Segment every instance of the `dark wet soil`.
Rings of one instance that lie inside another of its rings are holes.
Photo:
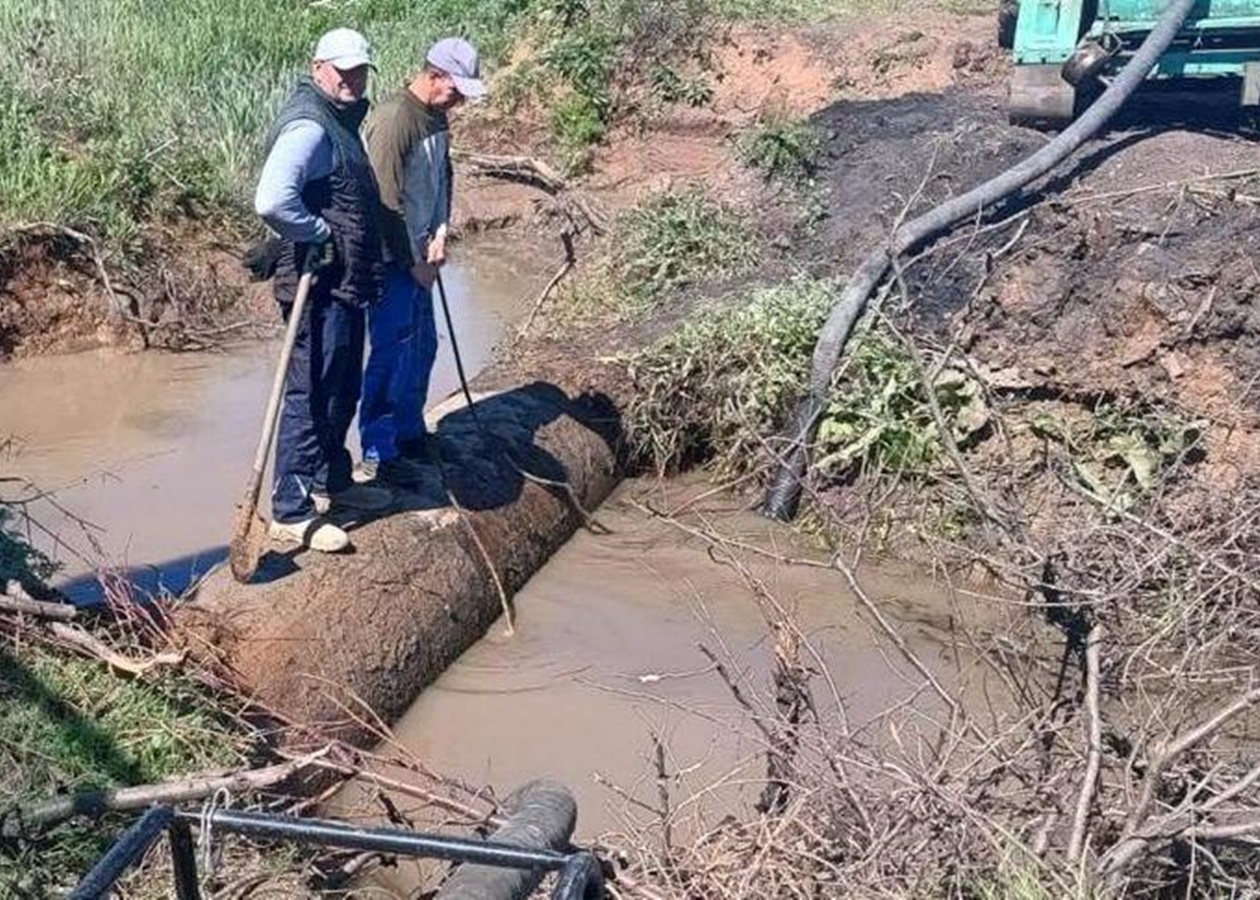
[[[1248,386],[1260,362],[1260,272],[1255,265],[1260,235],[1260,159],[1249,124],[1200,96],[1188,107],[1175,105],[1168,94],[1145,95],[1103,134],[1042,183],[941,237],[908,270],[911,318],[993,369],[1019,368],[1022,385],[1084,396],[1115,395],[1165,403],[1212,415],[1247,418],[1259,402]],[[830,134],[822,180],[830,212],[822,226],[793,249],[799,264],[844,276],[902,220],[991,178],[1044,144],[1051,135],[1009,125],[999,96],[955,91],[942,94],[913,94],[890,100],[837,103],[813,117]],[[790,198],[779,205],[780,224],[797,213]],[[1207,176],[1235,174],[1221,181]]]

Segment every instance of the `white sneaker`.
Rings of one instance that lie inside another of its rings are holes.
[[[271,522],[268,529],[270,537],[279,541],[297,544],[319,552],[332,553],[344,550],[350,546],[350,539],[345,531],[333,524],[319,517],[314,517],[309,519],[293,523]]]
[[[386,488],[366,483],[357,483],[332,495],[314,494],[313,499],[316,511],[321,514],[343,510],[366,512],[378,512],[389,508],[394,502],[394,494]]]

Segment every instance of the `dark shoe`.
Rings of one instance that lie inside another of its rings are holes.
[[[426,433],[420,437],[400,442],[398,446],[400,458],[422,463],[430,461],[433,447],[432,446],[433,436]]]
[[[379,512],[390,508],[394,502],[394,497],[391,491],[387,488],[364,483],[352,483],[350,487],[331,495],[321,494],[314,494],[313,498],[316,511],[321,514],[332,512]]]
[[[376,478],[386,483],[404,486],[411,486],[422,482],[425,477],[425,466],[423,461],[407,457],[400,456],[377,464]]]

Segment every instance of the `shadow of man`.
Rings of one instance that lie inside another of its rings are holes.
[[[464,406],[442,416],[432,437],[431,465],[425,467],[425,478],[413,488],[402,492],[402,509],[421,510],[450,506],[452,501],[463,509],[480,511],[496,509],[517,501],[527,480],[535,481],[566,503],[578,503],[572,475],[555,455],[537,444],[538,431],[565,415],[599,436],[620,465],[622,449],[620,416],[611,400],[603,394],[585,393],[572,398],[556,385],[540,380],[477,400],[472,407]]]
[[[376,515],[331,515],[331,520],[351,532],[371,522],[401,512],[437,510],[456,506],[467,511],[489,511],[512,504],[520,498],[526,481],[534,481],[571,509],[590,528],[593,523],[581,502],[582,487],[590,473],[577,473],[578,485],[563,462],[536,442],[539,430],[566,416],[599,437],[607,447],[617,468],[624,464],[621,416],[612,400],[604,394],[588,392],[571,397],[561,388],[546,381],[536,381],[475,400],[473,407],[463,406],[442,415],[431,437],[429,460],[417,481],[404,486],[391,485],[397,494],[394,506]],[[253,584],[271,583],[298,572],[296,558],[304,549],[269,550],[259,565]]]

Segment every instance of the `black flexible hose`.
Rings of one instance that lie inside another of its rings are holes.
[[[760,508],[764,516],[789,522],[796,514],[809,459],[808,446],[815,434],[834,371],[855,324],[864,311],[869,298],[892,264],[892,260],[960,221],[977,215],[986,208],[1012,195],[1065,160],[1106,124],[1146,77],[1177,36],[1197,0],[1172,0],[1147,38],[1099,98],[1078,119],[1037,152],[987,182],[924,213],[896,230],[888,244],[874,251],[855,269],[821,330],[814,351],[810,381],[806,395],[796,406],[783,433],[789,444]]]
[[[539,779],[522,786],[507,799],[505,806],[510,812],[506,823],[492,835],[496,843],[515,845],[524,849],[564,851],[568,846],[576,826],[577,807],[572,795],[564,785]],[[522,900],[532,894],[545,874],[541,869],[525,870],[483,865],[467,864],[458,867],[437,893],[437,900]]]

